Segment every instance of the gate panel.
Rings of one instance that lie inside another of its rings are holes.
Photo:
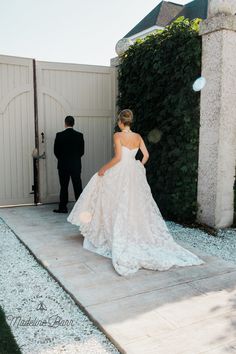
[[[85,144],[85,154],[82,160],[82,182],[84,186],[95,172],[111,157],[112,151],[112,139],[113,119],[115,112],[115,68],[89,65],[69,64],[41,62],[37,62],[38,119],[39,123],[39,134],[44,133],[45,140],[43,142],[40,135],[40,155],[45,152],[46,160],[40,160],[40,194],[42,202],[58,202],[59,186],[56,163],[56,159],[53,153],[53,146],[56,133],[64,129],[64,119],[66,115],[73,115],[76,121],[75,128],[84,134]],[[70,186],[70,199],[74,200],[73,194]]]
[[[33,183],[33,169],[32,152],[35,145],[34,122],[34,108],[33,85],[33,63],[32,59],[28,59],[15,57],[0,56],[0,122],[1,126],[0,133],[0,205],[2,206],[33,203],[32,187]]]

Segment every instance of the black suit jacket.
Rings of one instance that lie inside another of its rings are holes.
[[[77,131],[72,128],[68,128],[63,131],[56,134],[54,145],[54,153],[58,160],[57,168],[63,170],[74,172],[81,172],[81,158],[84,154],[84,141],[83,134]]]

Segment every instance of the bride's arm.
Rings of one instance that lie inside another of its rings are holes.
[[[140,149],[142,151],[143,155],[142,161],[141,161],[144,166],[145,164],[148,160],[149,158],[149,154],[145,144],[141,136]]]
[[[103,176],[105,172],[116,164],[121,160],[121,145],[122,147],[120,140],[119,141],[118,134],[120,133],[115,133],[113,136],[114,145],[114,149],[115,153],[113,158],[107,163],[98,171],[98,175],[101,176]]]

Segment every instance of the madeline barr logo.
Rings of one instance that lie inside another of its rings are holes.
[[[33,315],[28,317],[24,315],[25,316],[19,315],[8,315],[7,319],[10,325],[16,327],[48,327],[52,328],[65,327],[69,327],[73,326],[73,320],[64,318],[63,316],[64,310],[60,303],[55,299],[51,297],[47,296],[42,299],[38,296],[31,299],[24,300],[20,309],[25,312],[25,309],[28,308],[33,309]]]

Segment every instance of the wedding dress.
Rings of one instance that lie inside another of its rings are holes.
[[[122,145],[122,156],[120,161],[105,172],[104,176],[100,176],[96,172],[92,177],[80,196],[67,219],[72,224],[79,226],[81,234],[84,236],[83,247],[88,250],[110,258],[116,271],[121,275],[128,275],[134,273],[141,268],[163,271],[173,266],[184,266],[199,265],[205,262],[192,253],[175,242],[169,231],[156,203],[152,197],[151,190],[146,178],[146,169],[140,161],[135,159],[138,148],[132,150]]]

